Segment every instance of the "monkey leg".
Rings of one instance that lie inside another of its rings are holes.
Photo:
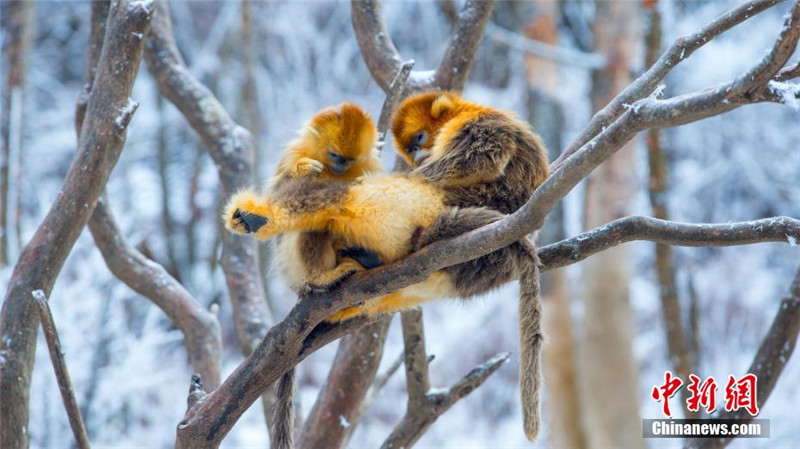
[[[329,291],[338,286],[348,278],[357,272],[366,269],[355,260],[347,258],[339,261],[337,265],[332,269],[316,275],[311,278],[307,284],[307,288],[313,291]]]

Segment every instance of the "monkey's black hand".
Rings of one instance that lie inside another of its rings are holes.
[[[268,218],[257,215],[249,214],[238,209],[233,212],[232,221],[236,226],[240,224],[243,226],[245,233],[253,233],[257,231],[268,222]]]
[[[362,247],[348,247],[340,250],[336,253],[340,259],[350,258],[356,261],[366,269],[371,269],[383,265],[383,263],[377,254]]]

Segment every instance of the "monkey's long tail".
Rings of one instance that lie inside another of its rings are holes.
[[[541,356],[544,337],[541,328],[542,307],[540,298],[539,283],[539,262],[535,247],[531,242],[526,240],[519,243],[522,248],[516,262],[518,267],[520,280],[519,317],[520,349],[520,380],[521,400],[525,434],[530,441],[534,441],[539,433],[541,424],[540,397],[542,379],[541,368]]]
[[[280,378],[277,385],[271,423],[271,449],[294,449],[293,433],[295,424],[295,413],[293,401],[296,381],[296,369],[294,366]]]

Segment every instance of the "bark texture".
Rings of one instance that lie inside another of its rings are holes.
[[[145,1],[120,1],[111,8],[108,24],[109,28],[99,60],[94,86],[88,100],[86,119],[83,125],[77,154],[68,172],[63,187],[47,215],[23,250],[13,270],[0,317],[0,352],[3,356],[0,365],[0,388],[3,392],[3,400],[0,406],[0,447],[10,448],[27,448],[29,437],[27,431],[29,390],[37,336],[38,318],[30,293],[37,289],[49,294],[68,254],[89,218],[124,145],[126,128],[136,108],[136,104],[130,97],[143,49],[143,37],[148,31],[153,13],[152,3]]]

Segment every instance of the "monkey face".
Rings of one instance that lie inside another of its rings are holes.
[[[354,160],[353,158],[348,158],[341,155],[334,151],[328,151],[328,163],[326,164],[331,171],[335,174],[339,175],[343,174],[348,171]]]
[[[398,153],[405,158],[410,166],[415,167],[419,165],[430,155],[430,151],[441,129],[452,117],[460,100],[457,94],[446,92],[430,92],[417,95],[404,101],[398,109],[393,120],[392,131]]]

